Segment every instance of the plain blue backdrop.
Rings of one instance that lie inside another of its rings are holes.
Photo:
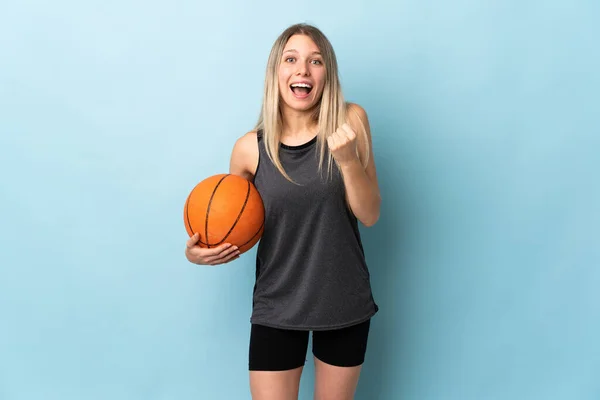
[[[382,309],[373,321],[369,351],[357,395],[359,400],[596,400],[600,398],[600,162],[598,1],[356,1],[298,2],[228,0],[220,1],[3,1],[0,11],[0,400],[215,400],[248,399],[247,354],[255,249],[229,265],[214,268],[191,265],[184,257],[183,203],[194,184],[210,175],[227,171],[233,141],[253,127],[259,112],[267,54],[277,35],[291,23],[310,22],[321,28],[335,45],[346,97],[369,112],[383,200],[381,219],[374,228],[362,229],[376,300]],[[312,399],[313,368],[309,356],[300,398]]]

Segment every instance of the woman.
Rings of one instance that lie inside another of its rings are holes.
[[[306,356],[309,332],[313,331],[313,349],[315,368],[315,399],[353,399],[366,350],[371,317],[379,310],[373,299],[357,221],[371,227],[379,218],[380,198],[367,115],[361,107],[344,101],[339,81],[335,54],[330,43],[320,30],[310,25],[299,24],[287,28],[275,42],[269,56],[261,115],[255,129],[236,140],[231,156],[230,172],[251,180],[261,194],[266,210],[264,233],[258,245],[249,352],[250,386],[253,400],[278,400],[297,399],[300,379]],[[237,249],[227,243],[212,249],[203,249],[196,244],[199,238],[196,234],[187,242],[186,257],[193,263],[205,265],[224,264],[238,257]]]

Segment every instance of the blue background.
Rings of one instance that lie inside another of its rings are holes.
[[[215,268],[194,266],[184,259],[183,203],[191,188],[204,177],[227,171],[233,141],[252,127],[259,112],[266,59],[274,39],[293,22],[312,22],[324,30],[336,48],[346,97],[364,106],[370,115],[383,200],[381,219],[375,227],[363,230],[375,296],[382,310],[373,321],[371,339],[357,399],[450,400],[591,400],[600,398],[600,159],[598,18],[600,7],[596,1],[361,1],[251,2],[133,1],[10,1],[0,3],[0,400],[248,399],[247,348],[255,249],[230,265]],[[312,399],[313,367],[310,357],[302,380],[301,399]]]

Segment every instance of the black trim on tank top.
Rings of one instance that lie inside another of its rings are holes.
[[[314,136],[311,140],[302,144],[298,145],[287,145],[280,142],[280,146],[282,149],[289,150],[301,150],[306,148],[310,146],[315,143],[316,143],[317,139],[318,136]],[[257,138],[259,142],[263,139],[263,133],[262,129],[258,129],[260,130],[257,130]]]
[[[317,140],[317,135],[310,140],[309,141],[299,145],[288,145],[281,143],[280,144],[281,148],[288,150],[299,150],[304,149],[315,143]]]

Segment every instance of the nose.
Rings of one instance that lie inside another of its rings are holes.
[[[310,75],[309,74],[309,69],[306,63],[304,62],[300,62],[298,63],[297,64],[297,75],[306,76]]]

